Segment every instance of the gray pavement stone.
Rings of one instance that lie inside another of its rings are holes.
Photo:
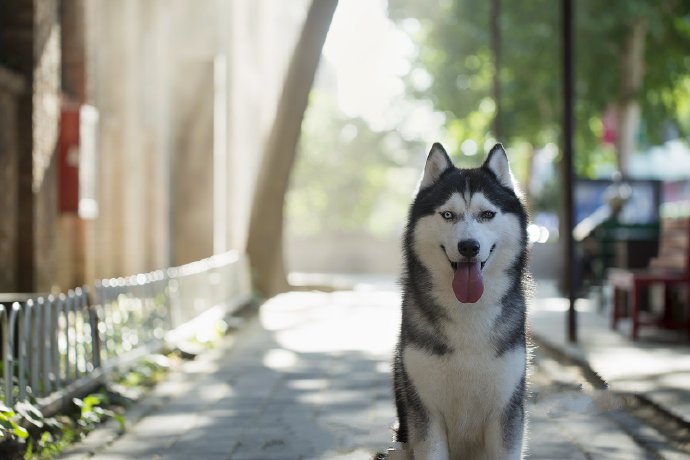
[[[532,304],[528,315],[533,335],[543,344],[585,364],[604,379],[614,391],[642,395],[690,424],[690,346],[686,335],[653,328],[642,328],[639,341],[631,341],[628,333],[629,321],[622,320],[618,332],[609,328],[609,313],[599,312],[593,303],[583,298],[577,301],[579,339],[577,344],[571,344],[566,340],[564,322],[567,300],[563,298],[538,296]],[[537,288],[550,291],[548,282]]]
[[[399,317],[399,296],[395,293],[346,292],[342,293],[289,293],[272,300],[263,306],[260,316],[248,322],[232,341],[232,346],[223,346],[172,374],[167,382],[156,389],[152,396],[166,402],[131,425],[123,436],[102,449],[95,458],[109,460],[151,458],[171,460],[194,459],[370,459],[376,451],[383,451],[390,445],[395,414],[390,379],[390,360]],[[529,401],[530,423],[530,459],[645,459],[643,450],[623,434],[590,397],[573,390],[572,377],[552,364],[551,373],[564,389],[546,391],[541,383],[535,383],[535,396]]]

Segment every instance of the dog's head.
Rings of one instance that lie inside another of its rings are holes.
[[[457,169],[442,146],[436,142],[432,147],[427,159],[417,195],[412,205],[406,240],[408,264],[413,257],[431,272],[435,288],[451,292],[460,303],[475,303],[483,296],[485,289],[491,289],[490,283],[495,275],[504,273],[517,264],[524,264],[527,238],[527,217],[525,209],[517,194],[507,157],[502,145],[498,144],[492,148],[482,166],[474,169]]]

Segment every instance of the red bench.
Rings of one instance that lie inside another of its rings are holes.
[[[671,329],[687,328],[690,334],[690,310],[687,299],[684,306],[684,318],[676,319],[672,308],[672,292],[675,287],[690,287],[690,219],[684,218],[662,219],[658,256],[652,259],[647,269],[631,270],[613,268],[608,271],[608,282],[612,289],[612,307],[611,328],[616,329],[619,319],[630,316],[632,322],[631,335],[633,340],[637,339],[640,326],[653,325]],[[662,285],[664,289],[664,308],[661,317],[655,316],[641,310],[641,289],[653,285]]]

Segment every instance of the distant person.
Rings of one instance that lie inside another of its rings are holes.
[[[613,244],[613,229],[618,226],[621,213],[632,194],[632,189],[629,184],[623,181],[622,174],[617,171],[612,174],[612,184],[607,187],[603,195],[604,204],[584,219],[574,230],[574,238],[581,243],[579,251],[581,259],[581,278],[584,285],[598,285],[603,281],[606,269],[613,265],[614,253]]]
[[[622,180],[622,175],[619,171],[615,171],[612,175],[612,183],[606,190],[604,194],[604,200],[606,204],[608,204],[610,212],[608,217],[605,221],[613,220],[617,222],[620,213],[632,194],[632,189],[629,184]]]

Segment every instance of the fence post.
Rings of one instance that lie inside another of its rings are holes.
[[[2,345],[3,378],[5,401],[6,405],[11,406],[12,404],[12,375],[11,352],[12,342],[10,339],[10,318],[14,305],[11,306],[9,313],[5,305],[0,305],[0,324],[2,336]]]
[[[39,392],[39,363],[38,342],[40,335],[40,317],[39,304],[31,299],[28,299],[25,305],[25,316],[27,345],[28,365],[29,374],[28,385],[33,396],[38,396]]]
[[[53,333],[52,324],[52,317],[54,306],[54,302],[55,298],[50,294],[48,298],[43,300],[42,308],[40,310],[42,313],[42,322],[43,326],[42,337],[43,346],[41,362],[42,367],[43,385],[45,394],[50,394],[52,391],[51,375],[52,367],[51,363],[52,355],[52,337]]]
[[[97,294],[99,282],[94,285],[94,289],[92,294],[86,294],[88,300],[87,305],[88,317],[90,326],[91,340],[92,346],[91,350],[92,354],[92,359],[94,370],[101,367],[101,332],[99,328],[100,324],[99,323],[98,306],[102,301],[101,295]]]
[[[18,333],[17,336],[18,356],[17,360],[18,386],[18,401],[23,401],[26,397],[26,393],[27,381],[26,377],[27,367],[27,337],[30,327],[30,321],[33,310],[33,302],[28,302],[24,304],[24,308],[20,308],[18,311],[17,329]]]
[[[59,367],[60,373],[60,381],[62,385],[70,382],[70,373],[69,340],[69,330],[70,324],[69,319],[70,299],[64,294],[60,294],[60,308],[58,312],[57,324],[59,332],[60,318],[61,316],[65,326],[63,335],[65,344],[64,349],[64,353],[60,353],[59,347],[60,345],[59,336],[57,342],[58,348],[57,353],[60,358],[60,363]]]

